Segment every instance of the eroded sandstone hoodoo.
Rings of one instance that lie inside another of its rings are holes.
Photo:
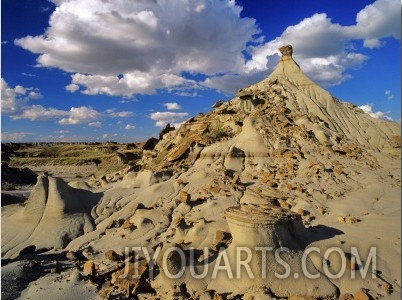
[[[337,293],[337,289],[323,274],[318,278],[313,280],[306,277],[305,273],[314,274],[319,273],[308,256],[303,256],[303,240],[308,239],[308,233],[302,222],[300,215],[287,209],[281,208],[278,204],[277,198],[284,198],[285,196],[273,191],[258,198],[254,191],[247,191],[240,201],[240,206],[226,208],[225,215],[233,240],[229,247],[219,255],[226,258],[231,268],[230,272],[220,272],[216,280],[212,281],[208,287],[221,292],[251,290],[262,287],[269,288],[274,295],[281,297],[288,297],[292,295],[300,295],[317,298],[334,297]],[[220,258],[216,259],[220,264]]]
[[[290,45],[286,45],[281,47],[280,46],[279,51],[280,51],[282,55],[282,59],[288,57],[292,57],[293,51],[293,47]]]
[[[20,250],[29,245],[34,245],[38,248],[63,248],[72,240],[84,234],[94,230],[94,224],[82,199],[76,194],[75,189],[71,187],[61,179],[43,175],[40,175],[34,188],[30,196],[22,210],[15,212],[9,212],[15,216],[11,221],[2,223],[4,231],[2,238],[3,243],[2,248],[2,255],[7,258],[15,256]],[[16,236],[12,234],[12,228],[19,228],[19,235]]]

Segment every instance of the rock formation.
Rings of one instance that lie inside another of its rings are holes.
[[[77,194],[74,189],[67,185],[64,181],[44,175],[40,175],[36,184],[29,198],[22,209],[18,206],[2,211],[2,253],[3,257],[12,257],[22,249],[29,245],[34,245],[38,248],[57,248],[62,249],[72,240],[77,237],[94,230],[94,226],[93,221],[88,214],[88,210],[85,205],[86,204]],[[15,229],[18,229],[18,234],[15,234]],[[11,214],[14,218],[9,218]]]
[[[269,289],[276,297],[289,297],[293,295],[306,295],[316,298],[331,298],[337,296],[337,289],[322,273],[319,278],[311,279],[298,275],[303,274],[302,260],[303,254],[303,241],[307,239],[309,235],[302,222],[300,215],[287,209],[280,207],[277,199],[283,199],[283,196],[271,192],[269,196],[250,194],[247,190],[245,195],[240,201],[240,206],[226,208],[225,215],[233,239],[227,250],[219,255],[227,255],[231,270],[231,274],[236,274],[235,278],[228,278],[227,273],[221,273],[217,279],[211,281],[208,287],[222,293],[228,292],[239,293],[256,288],[262,288]],[[289,277],[279,278],[284,272],[283,265],[276,258],[279,252],[290,268]],[[311,260],[307,257],[304,263],[311,274],[317,274],[317,270]],[[246,261],[249,268],[240,268],[241,261]],[[241,251],[246,252],[240,255]],[[275,273],[280,274],[275,277]]]
[[[131,170],[120,179],[106,181],[94,191],[84,184],[74,184],[75,189],[56,179],[41,176],[25,206],[9,205],[2,210],[2,255],[13,259],[27,246],[62,248],[71,251],[84,251],[94,264],[90,268],[90,273],[101,277],[99,289],[108,295],[112,292],[117,298],[138,293],[154,293],[163,299],[212,297],[234,299],[239,295],[283,297],[332,298],[341,293],[354,293],[363,286],[369,288],[373,297],[381,294],[378,278],[352,281],[346,277],[331,281],[322,273],[323,263],[322,253],[303,257],[306,246],[329,247],[335,244],[345,247],[356,243],[364,249],[376,245],[384,247],[387,257],[379,257],[379,266],[390,273],[385,281],[398,283],[398,271],[393,270],[400,259],[400,231],[396,230],[393,222],[400,222],[400,188],[400,126],[396,123],[373,118],[352,104],[340,101],[306,77],[293,59],[291,46],[280,47],[282,57],[272,74],[263,81],[242,89],[229,101],[218,101],[210,112],[193,117],[174,130],[166,130],[160,140],[152,139],[144,149],[139,168]],[[126,253],[127,247],[145,247],[148,252],[129,253],[125,259],[136,265],[141,265],[141,278],[131,282],[117,277],[124,271],[122,262],[106,260],[103,253],[112,250],[119,255]],[[198,275],[209,265],[205,278],[195,279],[187,268],[180,278],[170,279],[163,271],[181,272],[181,257],[173,253],[167,255],[165,267],[160,256],[173,246],[183,251],[186,260],[191,249],[195,250],[196,270]],[[240,265],[241,279],[227,279],[227,270],[221,270],[213,276],[214,268],[226,257],[236,276],[237,251],[242,247],[250,248],[252,258],[247,267]],[[284,279],[276,278],[275,273],[283,274],[285,270],[275,259],[275,251],[285,247],[290,250],[281,252],[281,256],[290,266],[291,276]],[[162,249],[155,261],[158,268],[155,278],[147,278],[144,260],[157,254]],[[311,274],[322,274],[319,279],[309,280],[300,270],[303,259]],[[340,258],[329,257],[326,263],[335,273]],[[267,265],[261,264],[263,253],[255,247],[271,247],[272,251],[266,252]],[[384,244],[380,239],[385,234],[394,234],[392,242]],[[98,201],[86,201],[95,195]],[[343,223],[338,223],[337,216],[342,216]],[[256,276],[250,279],[249,270]],[[343,233],[341,240],[335,237]]]

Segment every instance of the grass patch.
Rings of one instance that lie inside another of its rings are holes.
[[[90,157],[86,158],[80,157],[64,157],[54,158],[50,157],[50,158],[41,157],[27,158],[18,158],[12,157],[10,160],[10,165],[17,167],[28,166],[56,165],[61,165],[65,166],[70,165],[74,165],[79,166],[91,164],[100,164],[105,157]]]
[[[227,128],[224,127],[224,123],[220,122],[216,122],[211,129],[203,134],[203,138],[210,144],[230,137],[233,135],[231,131],[231,129]]]
[[[47,166],[73,166],[98,165],[99,173],[119,171],[135,161],[141,158],[142,154],[142,149],[133,144],[119,144],[115,143],[91,144],[80,143],[62,144],[57,143],[31,144],[14,144],[18,147],[12,151],[8,157],[10,166],[17,167],[21,167],[32,166],[36,167]]]

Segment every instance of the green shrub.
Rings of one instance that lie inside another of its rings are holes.
[[[1,189],[5,191],[8,191],[15,190],[15,186],[16,187],[14,183],[6,182],[5,182],[1,184]]]
[[[228,138],[232,136],[232,133],[230,129],[229,128],[225,128],[223,123],[222,122],[218,122],[207,132],[204,135],[204,136],[210,144],[221,140],[225,138]]]

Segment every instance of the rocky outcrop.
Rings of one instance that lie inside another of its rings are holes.
[[[190,148],[190,147],[194,145],[195,142],[200,141],[201,141],[201,137],[196,133],[192,132],[194,133],[192,133],[188,135],[183,139],[171,150],[167,156],[167,161],[170,162],[176,161],[176,160],[181,158]]]
[[[277,66],[270,76],[260,82],[239,90],[233,99],[227,102],[219,101],[214,106],[214,110],[206,114],[201,114],[190,119],[174,131],[167,132],[155,147],[155,151],[151,153],[152,161],[145,156],[142,162],[149,168],[165,168],[173,165],[192,164],[199,153],[207,150],[197,147],[192,147],[197,142],[200,147],[221,143],[221,149],[225,142],[235,138],[245,130],[244,121],[249,118],[255,122],[268,153],[272,153],[281,149],[287,149],[300,155],[312,151],[310,145],[320,146],[333,153],[342,153],[344,148],[353,149],[361,148],[367,150],[400,156],[400,126],[393,122],[373,118],[355,106],[338,100],[328,92],[321,88],[306,76],[292,57],[293,50],[292,46],[288,45],[280,48],[282,56]],[[364,153],[356,154],[356,158],[360,157],[364,158]]]
[[[370,222],[373,229],[381,222],[388,231],[401,204],[398,199],[400,183],[400,163],[399,159],[400,129],[395,123],[371,118],[353,105],[340,102],[305,76],[292,57],[292,47],[281,47],[282,57],[275,71],[265,80],[240,90],[232,100],[216,102],[213,111],[193,117],[174,130],[167,130],[159,140],[154,139],[135,168],[110,176],[106,175],[91,186],[97,187],[98,201],[90,211],[90,220],[80,205],[86,203],[84,196],[78,202],[76,187],[81,189],[79,195],[91,192],[91,187],[73,182],[70,187],[55,179],[40,177],[27,205],[21,207],[9,205],[2,212],[2,232],[3,252],[6,257],[13,257],[26,246],[44,247],[50,245],[72,251],[84,250],[88,254],[87,276],[97,276],[96,283],[102,297],[117,296],[118,289],[124,298],[137,297],[134,293],[154,293],[163,299],[188,298],[226,298],[248,297],[304,299],[333,299],[348,286],[350,278],[342,278],[330,282],[322,272],[327,265],[335,272],[340,258],[328,258],[323,266],[323,257],[319,253],[303,256],[305,247],[338,244],[332,238],[346,229],[339,246],[351,245],[359,235],[347,235]],[[398,260],[400,255],[393,243],[399,243],[395,237],[390,244],[373,238],[373,245],[383,245]],[[147,276],[152,268],[145,262],[159,252],[159,257],[155,258],[157,276],[151,280]],[[286,278],[277,278],[286,271],[276,256],[277,252],[291,270]],[[310,274],[319,274],[320,278],[309,279],[300,268],[303,261]],[[139,247],[123,261],[119,254],[124,254],[127,246]],[[131,274],[140,270],[140,278],[132,279],[119,277],[126,271]],[[174,279],[167,274],[179,274],[183,268],[181,252],[184,257],[184,273]],[[357,267],[350,259],[346,264],[351,271]],[[370,289],[379,289],[378,282],[370,281]],[[391,269],[386,257],[382,257],[380,263]],[[203,278],[195,278],[191,272],[201,274],[206,270]],[[377,192],[370,195],[363,193],[365,189]],[[348,201],[353,201],[353,210],[348,207]],[[27,226],[20,232],[21,223]],[[124,262],[131,262],[126,270]],[[188,268],[194,261],[194,270]]]
[[[227,256],[232,274],[236,274],[236,278],[229,278],[227,273],[220,273],[216,280],[211,281],[208,287],[222,293],[228,292],[237,293],[256,287],[264,287],[268,289],[277,297],[288,297],[295,295],[313,298],[334,298],[337,294],[337,288],[322,273],[320,278],[310,279],[303,277],[288,276],[281,278],[275,275],[280,273],[283,268],[282,262],[287,261],[291,274],[302,274],[304,268],[314,272],[318,272],[311,260],[307,257],[304,266],[302,266],[303,246],[303,240],[308,239],[308,234],[302,223],[300,215],[279,206],[278,198],[287,198],[275,192],[258,197],[255,193],[246,191],[245,195],[240,201],[240,206],[225,209],[225,216],[228,223],[232,237],[232,242],[221,256]],[[240,261],[239,249],[247,253],[247,267],[239,275],[239,259]],[[284,260],[280,261],[277,256],[280,252]],[[319,286],[319,289],[314,289],[313,286]]]
[[[73,188],[68,185],[63,180],[42,175],[37,178],[38,180],[30,196],[22,210],[15,206],[10,210],[2,212],[2,227],[4,231],[2,233],[2,256],[7,257],[13,257],[22,249],[28,245],[34,245],[38,248],[64,248],[70,241],[79,236],[94,230],[94,225],[87,208]],[[18,235],[12,234],[13,230],[10,228],[19,228]],[[17,215],[12,219],[7,218],[9,213]]]
[[[166,134],[171,131],[175,130],[175,127],[171,126],[169,123],[165,126],[166,127],[162,129],[159,134],[159,140],[161,140],[165,134]]]
[[[142,147],[143,150],[153,150],[157,144],[159,140],[153,137],[149,138],[151,139],[148,139]]]
[[[11,167],[6,163],[2,163],[1,166],[2,188],[4,185],[4,183],[17,184],[35,184],[37,175],[31,170],[27,168],[19,168]]]

